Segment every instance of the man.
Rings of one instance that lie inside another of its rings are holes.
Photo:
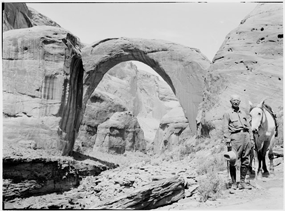
[[[245,179],[248,169],[250,162],[250,156],[251,150],[254,145],[253,136],[249,122],[247,114],[241,109],[239,107],[241,101],[239,95],[232,95],[230,101],[232,106],[230,110],[224,114],[223,118],[224,122],[223,128],[224,132],[224,138],[228,147],[228,150],[234,150],[237,155],[237,159],[240,159],[241,166],[240,171],[240,182],[239,189],[243,189],[248,188],[245,183]],[[236,165],[234,166],[230,165],[230,174],[232,181],[232,186],[235,190],[237,188],[236,177]]]

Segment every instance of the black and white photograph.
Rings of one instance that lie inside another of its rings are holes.
[[[284,210],[283,74],[283,1],[169,1],[153,1],[109,0],[83,2],[73,1],[7,1],[2,2],[2,33],[1,52],[2,56],[1,93],[2,124],[0,132],[2,143],[2,210],[29,209],[110,210]]]

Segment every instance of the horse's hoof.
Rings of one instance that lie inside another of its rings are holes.
[[[269,171],[265,171],[262,175],[264,177],[269,177],[270,175]]]

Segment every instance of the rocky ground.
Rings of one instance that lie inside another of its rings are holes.
[[[283,209],[283,171],[284,161],[282,156],[274,160],[275,172],[268,177],[261,177],[257,182],[259,188],[255,188],[253,181],[250,182],[253,186],[252,190],[234,190],[223,188],[219,196],[209,198],[205,201],[202,200],[201,192],[199,189],[199,185],[203,177],[202,173],[203,169],[204,161],[208,160],[217,155],[207,151],[200,151],[194,155],[190,155],[181,160],[173,161],[168,156],[152,157],[140,152],[128,152],[123,155],[113,155],[99,152],[86,155],[76,153],[73,158],[66,158],[66,160],[72,160],[81,161],[90,165],[97,165],[104,162],[119,164],[119,167],[104,171],[100,174],[96,176],[90,175],[82,178],[78,186],[61,193],[53,193],[37,196],[33,196],[22,198],[15,198],[4,202],[4,209],[78,209],[99,208],[108,202],[118,199],[130,196],[135,193],[141,194],[144,190],[148,190],[161,181],[177,181],[181,180],[183,184],[183,197],[173,202],[166,202],[160,207],[153,207],[153,209],[173,210],[182,209],[199,209],[227,209]],[[6,147],[4,156],[7,157],[11,156],[25,158],[36,159],[36,157],[61,157],[58,152],[50,153],[46,153],[41,149],[36,150],[32,149]],[[224,183],[224,184],[229,180],[225,168],[220,168],[224,170],[216,172]],[[4,182],[4,190],[7,189]]]

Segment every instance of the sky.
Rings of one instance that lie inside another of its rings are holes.
[[[71,3],[33,3],[27,3],[27,7],[31,7],[56,22],[62,27],[80,38],[81,42],[88,44],[107,38],[122,37],[156,39],[160,39],[169,41],[191,47],[197,48],[211,61],[223,42],[227,34],[238,26],[242,19],[244,18],[256,7],[257,3],[222,2],[198,3],[191,2],[159,3],[137,3],[139,2],[131,3]]]

